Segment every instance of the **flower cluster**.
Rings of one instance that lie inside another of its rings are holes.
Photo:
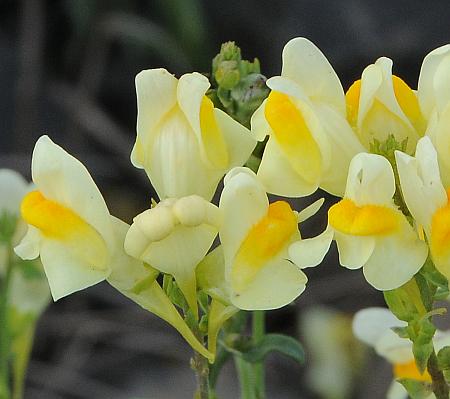
[[[367,281],[382,292],[395,289],[410,281],[429,257],[444,277],[450,278],[450,207],[447,196],[450,180],[450,44],[433,51],[424,59],[417,92],[392,73],[392,61],[383,57],[368,67],[346,93],[328,60],[314,44],[303,38],[295,38],[284,47],[282,74],[266,80],[270,93],[253,114],[249,130],[216,106],[208,96],[209,80],[199,73],[185,74],[178,79],[164,69],[143,70],[136,78],[138,108],[137,137],[131,156],[132,165],[144,169],[159,198],[149,209],[136,216],[130,226],[111,215],[101,194],[85,167],[45,135],[39,139],[33,152],[32,175],[36,187],[22,201],[21,214],[29,230],[15,251],[25,260],[40,257],[55,300],[104,280],[143,307],[161,317],[177,329],[196,351],[213,360],[217,335],[223,322],[239,310],[263,310],[279,308],[294,301],[305,289],[307,278],[302,269],[320,264],[333,240],[337,243],[340,265],[350,269],[362,268]],[[286,200],[269,201],[267,193],[285,197],[309,196],[319,188],[341,198],[328,212],[328,228],[317,237],[302,239],[299,224],[316,213],[322,205],[322,199],[297,213]],[[174,302],[198,321],[201,315],[199,293],[207,294],[209,348],[205,348],[187,321],[178,311]],[[266,144],[257,173],[244,166],[260,141]],[[223,176],[224,186],[217,204],[210,202]],[[174,300],[174,290],[178,293],[181,300]]]

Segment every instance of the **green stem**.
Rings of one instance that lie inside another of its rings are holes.
[[[244,360],[240,357],[235,355],[234,358],[235,365],[238,376],[240,387],[240,399],[256,399],[255,391],[254,387],[255,383],[252,365]]]
[[[252,318],[252,333],[254,344],[258,344],[264,337],[265,333],[265,311],[254,311]],[[264,361],[262,361],[253,365],[255,381],[255,393],[257,399],[265,399],[265,374]]]
[[[8,310],[7,304],[8,300],[8,290],[12,272],[11,251],[8,247],[5,273],[0,291],[0,399],[7,399],[10,397],[9,382],[9,329],[7,324]]]
[[[210,399],[209,376],[209,367],[208,360],[197,352],[195,352],[193,357],[191,360],[191,368],[195,371],[197,382],[197,391],[195,395],[195,399]]]
[[[435,395],[436,399],[449,399],[449,388],[444,377],[443,372],[439,369],[438,365],[437,356],[434,350],[429,358],[427,368],[430,375],[432,379],[432,388]]]

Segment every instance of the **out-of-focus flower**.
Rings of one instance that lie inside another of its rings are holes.
[[[305,288],[307,277],[299,268],[318,265],[328,250],[332,236],[328,233],[311,239],[301,240],[298,228],[299,219],[303,218],[304,214],[296,214],[286,201],[278,201],[270,204],[263,186],[257,179],[255,174],[249,168],[235,168],[226,175],[224,189],[222,193],[219,206],[223,213],[224,221],[219,233],[224,255],[225,278],[230,288],[230,300],[233,305],[243,310],[273,309],[281,307],[291,302],[302,293]],[[308,208],[305,213],[311,213]]]
[[[152,208],[135,217],[133,223],[126,236],[125,243],[125,249],[128,254],[147,263],[157,269],[174,277],[195,315],[197,314],[196,278],[195,269],[199,262],[205,257],[217,234],[221,221],[221,215],[218,208],[198,195],[193,195],[177,199],[170,198],[162,201]]]
[[[335,310],[323,307],[311,307],[301,315],[301,332],[307,347],[309,363],[307,369],[307,381],[313,391],[320,395],[324,399],[346,399],[352,396],[355,381],[361,371],[361,367],[365,353],[363,346],[354,337],[351,332],[351,317]]]
[[[338,247],[340,264],[350,269],[357,269],[362,267],[366,279],[371,285],[380,290],[389,290],[397,288],[410,280],[425,262],[428,251],[427,245],[420,240],[406,218],[395,206],[392,198],[395,192],[395,180],[391,165],[387,159],[381,156],[373,154],[362,153],[355,156],[350,165],[345,195],[342,200],[330,208],[328,214],[329,228],[334,230],[334,237]]]
[[[395,379],[411,379],[427,383],[431,383],[431,378],[426,370],[422,375],[418,369],[415,362],[412,350],[412,344],[409,339],[401,338],[391,329],[394,327],[405,327],[408,323],[398,320],[388,309],[382,308],[369,308],[358,311],[355,315],[353,323],[353,331],[356,337],[368,345],[374,348],[377,354],[383,357],[393,365],[393,374]],[[387,395],[387,399],[404,399],[408,398],[407,392],[401,384],[394,380],[389,389]],[[450,332],[446,331],[437,331],[433,340],[435,349],[439,350],[450,344]],[[434,398],[434,394],[429,394],[428,399]]]
[[[281,76],[270,78],[266,84],[273,90],[252,117],[251,129],[257,140],[262,141],[269,134],[269,139],[257,174],[270,193],[291,197],[308,195],[314,192],[319,186],[332,194],[341,196],[344,191],[349,162],[353,156],[364,149],[346,119],[346,110],[344,93],[340,81],[329,62],[318,48],[306,38],[295,38],[287,43],[283,51],[283,64]]]
[[[369,150],[375,139],[381,142],[387,141],[389,135],[393,135],[399,143],[407,139],[407,152],[413,152],[418,139],[425,133],[425,123],[416,94],[403,80],[392,74],[392,60],[382,56],[373,64],[365,68],[360,79],[353,83],[346,94],[347,111],[348,119],[365,147]]]
[[[222,111],[214,107],[212,102],[205,94],[210,85],[206,77],[198,73],[185,74],[178,80],[165,69],[153,69],[140,72],[136,77],[136,85],[138,106],[137,139],[131,155],[132,164],[145,170],[160,199],[177,198],[196,194],[208,200],[212,198],[218,183],[225,173],[233,167],[243,165],[247,160],[255,147],[256,142],[248,130]]]
[[[401,152],[396,151],[396,158],[403,196],[409,210],[421,229],[423,228],[428,239],[431,255],[437,269],[448,278],[450,278],[450,205],[448,197],[449,191],[446,191],[441,181],[436,151],[429,137],[425,137],[418,141],[415,158]]]
[[[422,111],[426,118],[428,123],[426,134],[430,137],[437,151],[442,180],[444,183],[445,187],[450,187],[450,43],[434,50],[427,55],[424,59],[420,73],[418,87],[418,96]]]

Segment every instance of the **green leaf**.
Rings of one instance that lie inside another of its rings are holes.
[[[305,361],[305,353],[302,345],[297,340],[292,337],[280,334],[267,334],[257,344],[250,347],[248,351],[242,353],[242,357],[246,362],[255,363],[261,362],[270,352],[279,352],[295,360],[301,364]]]
[[[450,346],[445,346],[438,352],[437,356],[439,368],[440,369],[444,371],[449,371],[450,369]]]
[[[428,397],[432,392],[431,385],[428,383],[415,380],[411,379],[400,379],[397,381],[404,386],[407,391],[409,396],[413,399],[424,399]]]
[[[418,368],[421,373],[425,371],[429,357],[433,351],[433,344],[432,339],[435,333],[436,329],[435,327],[429,318],[425,318],[420,320],[410,323],[409,328],[410,333],[410,337],[413,342],[413,352],[416,362]]]
[[[385,301],[389,308],[396,317],[400,320],[408,322],[414,319],[417,315],[417,310],[412,302],[409,297],[408,293],[401,288],[397,289],[388,291],[384,291],[384,295]]]
[[[409,334],[408,327],[392,327],[391,330],[395,332],[400,338],[404,338],[409,339]]]

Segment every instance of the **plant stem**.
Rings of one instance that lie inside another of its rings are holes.
[[[252,317],[252,333],[254,344],[258,344],[263,338],[265,334],[265,311],[254,311]],[[265,375],[264,360],[258,363],[254,363],[253,368],[254,372],[255,384],[255,393],[256,399],[265,399]]]
[[[255,383],[252,365],[244,360],[240,357],[235,355],[234,358],[235,365],[238,376],[240,387],[240,399],[256,399],[255,392]]]
[[[5,274],[0,289],[0,399],[7,399],[10,397],[9,382],[9,329],[7,323],[7,313],[8,309],[7,305],[8,297],[8,289],[11,278],[12,271],[11,258],[11,251],[8,247]]]
[[[438,365],[437,356],[434,350],[429,358],[427,368],[430,375],[432,379],[432,388],[435,395],[437,399],[449,399],[449,388],[444,377],[443,372],[439,369]]]
[[[197,352],[195,352],[193,357],[191,360],[191,368],[195,371],[197,382],[197,391],[195,395],[195,399],[209,399],[209,392],[210,394],[209,385],[209,367],[208,360]]]

